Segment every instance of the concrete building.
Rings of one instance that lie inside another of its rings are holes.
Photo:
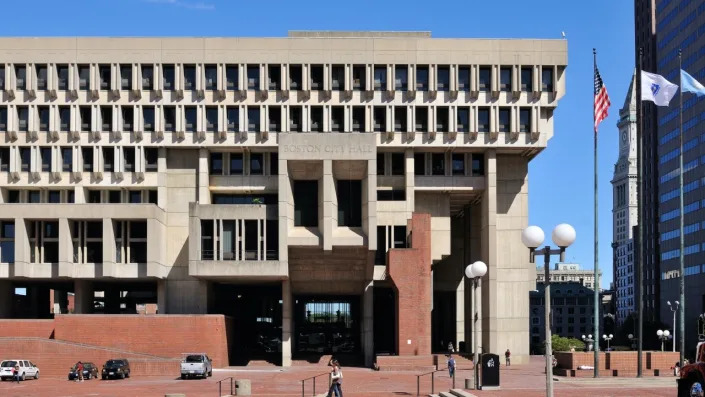
[[[620,326],[630,314],[636,311],[636,284],[634,238],[633,231],[638,221],[637,206],[637,185],[636,110],[636,76],[633,75],[624,104],[619,113],[620,117],[617,126],[619,130],[619,157],[615,165],[612,182],[613,188],[613,242],[612,246],[614,251],[613,276],[616,295],[616,321]]]
[[[705,292],[702,287],[705,283],[705,203],[702,199],[703,179],[701,170],[704,165],[702,136],[705,131],[702,115],[705,111],[705,101],[687,93],[683,96],[683,128],[684,250],[684,275],[679,272],[680,242],[679,140],[680,128],[679,103],[678,96],[672,100],[669,107],[661,107],[656,111],[651,105],[644,108],[645,164],[654,165],[646,167],[645,177],[647,193],[645,204],[646,258],[645,269],[646,307],[656,313],[656,319],[668,324],[672,323],[672,314],[665,302],[679,300],[679,278],[685,276],[685,315],[686,351],[693,351],[697,342],[697,317],[705,311]],[[682,50],[682,68],[699,81],[705,81],[705,59],[702,55],[705,42],[703,19],[705,15],[705,3],[684,0],[659,2],[647,1],[636,1],[637,48],[643,45],[648,49],[644,70],[660,74],[670,81],[679,84],[679,67],[678,52]]]
[[[1,201],[0,208],[0,301],[9,302],[15,288],[27,288],[27,305],[1,305],[3,317],[49,317],[49,290],[57,290],[54,301],[65,313],[68,292],[74,293],[76,313],[135,313],[138,305],[157,304],[159,314],[225,314],[234,318],[231,364],[264,357],[287,366],[297,356],[329,354],[357,356],[369,366],[379,354],[428,355],[452,343],[465,352],[471,348],[470,285],[463,275],[464,266],[478,259],[490,265],[481,290],[480,326],[482,351],[501,352],[509,348],[520,362],[528,359],[529,293],[537,277],[519,237],[528,220],[528,163],[552,138],[554,110],[565,91],[567,48],[565,40],[510,40],[432,39],[429,33],[341,32],[293,32],[284,38],[0,38],[0,134]]]
[[[588,288],[594,289],[595,282],[594,271],[592,270],[581,270],[579,264],[560,263],[556,263],[554,269],[549,271],[550,283],[566,283],[575,282]],[[545,272],[543,267],[537,267],[536,272],[536,279],[537,285],[545,282]],[[601,278],[601,269],[599,272]]]

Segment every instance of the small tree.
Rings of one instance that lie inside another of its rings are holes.
[[[585,349],[585,343],[582,341],[575,338],[570,338],[562,337],[558,335],[552,335],[552,350],[555,352],[567,352],[573,349],[577,351],[581,351]]]

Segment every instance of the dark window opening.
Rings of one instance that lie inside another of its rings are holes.
[[[311,90],[323,90],[324,86],[324,69],[323,65],[311,65],[310,70],[310,86]]]
[[[238,90],[239,80],[238,69],[238,65],[226,65],[226,90]]]
[[[70,127],[71,113],[69,106],[62,106],[58,108],[59,114],[59,121],[60,125],[59,128],[61,132],[66,132],[70,131]]]
[[[281,107],[277,106],[269,106],[268,110],[268,114],[269,132],[282,132],[281,125]]]
[[[263,153],[250,153],[250,175],[263,175],[264,171],[264,163],[263,159],[264,155]]]
[[[46,90],[48,85],[48,70],[47,65],[36,65],[37,73],[37,89],[40,90]],[[1,84],[0,87],[2,86]]]
[[[218,76],[218,72],[217,65],[210,64],[204,66],[205,84],[205,90],[216,90],[217,88]]]
[[[197,127],[197,111],[196,107],[192,106],[184,106],[185,126],[185,132],[195,132]]]
[[[99,65],[98,69],[100,82],[99,83],[101,90],[107,90],[110,88],[111,78],[111,65]]]
[[[244,171],[244,167],[243,154],[241,153],[230,153],[230,158],[229,171],[230,175],[242,175]]]
[[[342,132],[344,129],[344,106],[331,106],[331,131],[336,132]]]
[[[417,106],[415,109],[415,130],[419,132],[428,132],[428,108],[426,107]]]
[[[247,90],[259,90],[260,84],[260,69],[259,65],[247,65]]]
[[[452,174],[455,175],[459,175],[461,176],[465,174],[465,155],[462,153],[453,153],[452,156]]]
[[[312,227],[318,227],[318,181],[309,181],[299,180],[294,182],[294,222],[295,226]]]
[[[134,117],[134,109],[131,107],[122,106],[121,108],[123,128],[123,131],[126,132],[132,131],[133,127]]]
[[[377,190],[377,201],[402,201],[406,200],[406,191],[403,189],[395,189],[391,190]]]
[[[245,260],[257,260],[258,246],[258,220],[244,220],[244,238]]]
[[[0,150],[0,171],[5,172],[9,171],[10,157],[10,148],[8,147],[1,147]]]
[[[88,172],[89,172],[93,171],[93,148],[87,147],[83,147],[82,149],[81,147],[81,151],[83,162],[83,171]]]
[[[150,172],[156,172],[158,169],[158,148],[144,148],[145,160],[145,171]]]
[[[91,107],[87,106],[80,106],[79,109],[81,125],[81,131],[88,132],[92,131],[92,116]]]
[[[360,227],[362,222],[362,189],[360,180],[338,180],[337,183],[338,213],[338,226],[356,227]]]
[[[196,90],[196,65],[184,65],[183,68],[184,79],[183,84],[185,90]]]
[[[39,130],[42,131],[47,131],[49,130],[49,126],[50,112],[49,107],[45,106],[38,106],[37,109],[39,117]]]
[[[511,118],[510,115],[510,109],[508,108],[500,108],[499,111],[499,132],[509,132],[510,130],[510,122]]]
[[[29,109],[27,106],[19,106],[17,107],[18,119],[18,123],[19,123],[18,127],[19,131],[23,132],[27,132],[28,131]]]
[[[143,112],[143,126],[145,132],[153,132],[155,129],[155,110],[153,106],[146,106],[142,108]]]
[[[122,202],[122,192],[118,190],[109,190],[108,193],[108,203],[114,204],[118,204]]]
[[[449,128],[449,107],[437,107],[436,112],[436,131],[441,132],[448,132]]]
[[[209,174],[220,175],[223,173],[223,154],[218,152],[210,153],[210,163]]]
[[[257,204],[274,205],[278,204],[278,198],[277,194],[213,194],[211,203],[221,205],[248,205]]]
[[[173,90],[175,87],[175,65],[163,65],[162,67],[163,75],[162,82],[164,90]]]
[[[386,233],[388,226],[377,226],[377,249],[375,253],[375,265],[385,265],[387,256]]]
[[[553,92],[554,90],[553,79],[554,71],[552,66],[543,66],[542,69],[542,91],[547,92]]]
[[[275,64],[269,64],[268,67],[268,90],[281,90],[281,65]]]
[[[417,65],[416,70],[416,91],[428,91],[429,87],[429,67],[426,65]]]
[[[397,176],[403,176],[405,172],[405,153],[391,153],[391,174]]]
[[[345,84],[345,69],[344,65],[333,65],[331,69],[332,74],[331,79],[331,89],[338,91],[344,90]]]
[[[396,65],[394,70],[395,90],[407,91],[408,87],[408,65]]]
[[[102,148],[104,164],[104,169],[102,169],[106,172],[112,172],[114,169],[114,148],[112,147],[104,147]]]
[[[152,90],[154,87],[154,70],[153,66],[149,65],[141,65],[142,71],[142,90]]]
[[[89,190],[88,193],[88,203],[101,203],[101,192],[96,190]]]
[[[425,175],[425,153],[415,153],[414,156],[414,174],[418,176],[422,176]]]
[[[289,85],[291,90],[300,90],[302,87],[302,65],[289,65]]]
[[[134,172],[135,168],[135,148],[133,147],[124,147],[123,149],[124,163],[124,168],[125,172]]]
[[[386,90],[387,84],[387,66],[382,66],[376,65],[374,68],[374,91],[381,91]]]
[[[210,219],[201,219],[201,260],[214,260],[215,252],[213,243],[214,241],[214,221]]]
[[[311,117],[311,121],[310,130],[313,132],[323,132],[323,106],[310,106]]]
[[[90,65],[78,65],[79,88],[79,90],[85,91],[89,90],[90,78]]]
[[[142,203],[142,191],[138,190],[130,190],[128,193],[129,199],[129,203],[136,204]]]
[[[365,132],[365,108],[362,106],[352,106],[352,132]]]
[[[394,109],[394,132],[407,132],[407,108],[402,106],[395,106]]]
[[[506,92],[511,91],[512,87],[512,67],[500,67],[500,91],[504,91]]]
[[[27,79],[26,70],[27,72],[26,66],[18,65],[15,66],[16,88],[18,90],[25,90],[27,86]]]
[[[247,106],[248,126],[248,132],[260,132],[260,106]]]
[[[176,108],[173,106],[163,106],[164,124],[164,130],[167,132],[174,132],[176,127]]]
[[[385,153],[377,153],[377,162],[376,160],[377,175],[385,175]]]
[[[73,152],[72,148],[68,147],[62,147],[61,149],[62,167],[62,171],[67,172],[71,172],[73,168]]]
[[[528,92],[533,91],[533,84],[532,67],[521,67],[521,91]]]
[[[484,174],[484,155],[480,153],[475,153],[473,154],[472,155],[472,176],[483,176]]]
[[[386,131],[386,108],[383,106],[375,106],[373,109],[373,126],[375,132],[382,132]]]
[[[266,220],[266,260],[278,260],[279,258],[278,252],[279,244],[279,239],[278,220]]]
[[[227,107],[227,132],[239,132],[239,107]]]
[[[126,64],[121,64],[120,67],[120,86],[121,90],[132,90],[132,65]],[[68,78],[68,72],[67,75]]]
[[[479,68],[479,91],[485,92],[489,92],[491,88],[491,68],[483,66]]]
[[[361,91],[365,90],[366,86],[366,69],[365,65],[353,65],[353,90]]]
[[[59,90],[68,90],[69,69],[68,65],[57,65],[57,74],[58,80],[57,85]]]
[[[393,226],[393,243],[392,248],[407,248],[407,239],[406,226]]]
[[[431,162],[432,170],[432,175],[445,175],[445,153],[433,153],[432,156],[432,164]]]
[[[30,166],[31,162],[31,149],[28,147],[21,147],[19,150],[21,165],[21,171],[29,171]]]
[[[460,66],[458,69],[458,91],[470,92],[470,80],[471,72],[470,67],[466,66]]]
[[[450,91],[450,67],[446,65],[447,66],[437,66],[437,91]]]
[[[489,132],[490,130],[490,118],[489,109],[487,108],[482,108],[478,109],[478,132]]]
[[[289,110],[289,130],[292,132],[302,132],[302,108],[299,106],[292,106]]]
[[[278,153],[274,152],[270,153],[270,175],[278,175]]]
[[[458,107],[457,110],[457,115],[456,128],[457,132],[469,132],[469,108],[465,107]]]
[[[112,107],[108,106],[102,106],[98,109],[100,110],[101,122],[102,131],[111,131],[112,129]]]
[[[52,159],[52,149],[49,147],[44,147],[40,148],[41,170],[42,171],[46,172],[50,171],[51,167]]]
[[[218,127],[218,107],[209,106],[205,108],[206,122],[206,132],[216,132]]]

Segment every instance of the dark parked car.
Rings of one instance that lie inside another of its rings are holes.
[[[98,368],[93,363],[89,362],[83,362],[83,379],[89,380],[89,379],[98,377]],[[75,364],[70,370],[68,374],[68,380],[74,380],[78,378],[77,366]]]
[[[111,359],[106,362],[103,366],[101,376],[103,380],[110,378],[118,378],[123,379],[130,376],[130,368],[129,363],[127,359]]]

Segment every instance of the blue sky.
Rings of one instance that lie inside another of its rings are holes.
[[[599,138],[600,266],[604,273],[602,286],[607,287],[612,279],[612,259],[611,178],[618,151],[616,122],[634,67],[633,1],[607,0],[573,1],[560,0],[438,1],[360,0],[355,1],[209,0],[33,0],[3,4],[3,14],[13,16],[0,23],[0,36],[256,36],[274,37],[285,36],[289,30],[428,30],[435,37],[520,38],[561,38],[561,30],[566,32],[568,43],[567,95],[561,100],[555,115],[555,134],[546,150],[533,160],[530,167],[530,222],[543,228],[549,240],[554,225],[563,222],[571,223],[577,230],[577,241],[568,251],[567,260],[589,268],[593,267],[593,216],[592,47],[598,48],[598,65],[612,101],[609,118],[602,123]]]

